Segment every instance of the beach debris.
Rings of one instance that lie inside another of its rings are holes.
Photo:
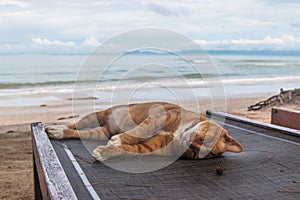
[[[80,116],[78,115],[73,115],[68,117],[69,119],[74,118],[76,118]]]
[[[259,164],[261,164],[268,161],[272,159],[276,154],[275,152],[272,152],[271,156],[270,156],[267,158],[259,162]]]
[[[300,183],[300,181],[293,181],[293,183]]]
[[[224,171],[224,168],[222,166],[218,166],[217,168],[216,166],[216,173],[219,175],[223,175]]]
[[[40,107],[47,107],[47,105],[45,104],[41,104]]]
[[[62,120],[76,118],[80,116],[78,115],[72,115],[68,117],[60,117],[56,119],[58,120]]]
[[[61,117],[57,118],[57,120],[64,120],[68,118],[66,117]]]
[[[129,184],[125,184],[125,186],[130,187],[139,187],[152,188],[155,186],[151,185],[143,185]]]
[[[79,155],[75,154],[74,153],[74,157],[84,162],[89,164],[93,164],[93,162],[89,161],[89,160]]]
[[[283,193],[300,193],[300,190],[278,190],[278,192]]]
[[[75,98],[71,97],[73,98],[68,98],[65,100],[71,100],[69,101],[76,100],[96,100],[99,98],[95,97],[83,97]]]
[[[8,134],[13,133],[15,132],[12,130],[8,130],[6,133]]]
[[[296,100],[296,97],[300,97],[300,88],[292,90],[283,90],[281,87],[280,92],[280,93],[269,98],[267,100],[261,101],[253,105],[251,105],[248,107],[248,111],[254,111],[259,110],[265,107],[269,106],[278,105],[278,104],[283,105],[283,104],[292,102]],[[298,103],[297,101],[296,103]]]

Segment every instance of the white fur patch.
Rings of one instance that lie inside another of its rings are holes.
[[[45,129],[49,137],[55,139],[62,139],[64,135],[63,132],[63,130],[69,128],[65,125],[50,125],[52,126],[47,126]]]
[[[96,148],[93,152],[92,155],[94,159],[100,161],[104,161],[105,160],[101,154],[101,152],[100,148]]]
[[[208,156],[207,155],[211,150],[212,149],[207,147],[203,145],[200,147],[200,151],[198,153],[198,158],[201,158],[199,159],[206,157],[204,156]]]
[[[108,141],[108,145],[118,146],[122,144],[120,143],[122,143],[120,138],[119,135],[114,135],[116,136],[112,136],[110,140]]]

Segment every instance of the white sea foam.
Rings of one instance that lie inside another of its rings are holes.
[[[200,60],[197,59],[196,60],[192,60],[191,62],[196,64],[203,63],[207,63],[210,61],[206,60],[202,60],[198,59]]]
[[[228,79],[223,79],[223,83],[259,83],[257,82],[269,84],[272,83],[281,82],[298,81],[300,80],[300,76],[280,76],[276,77],[266,77],[250,78],[246,78]]]
[[[285,66],[289,64],[282,62],[264,62],[262,63],[251,63],[251,65],[258,66]]]

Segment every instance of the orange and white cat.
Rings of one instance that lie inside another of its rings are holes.
[[[234,139],[218,124],[197,113],[185,109],[177,105],[164,102],[151,102],[145,103],[115,106],[102,111],[92,113],[84,117],[74,124],[66,126],[62,125],[47,126],[46,131],[51,138],[59,139],[66,138],[78,138],[105,141],[109,140],[106,146],[98,146],[93,152],[93,156],[96,160],[103,161],[111,158],[129,154],[151,154],[167,156],[173,156],[181,153],[183,157],[190,159],[209,158],[219,156],[226,151],[233,152],[243,152],[241,144]]]

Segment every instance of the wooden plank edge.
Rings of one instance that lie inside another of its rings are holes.
[[[273,107],[271,111],[271,124],[272,124],[289,128],[293,129],[300,130],[300,111],[284,108]]]
[[[34,161],[37,169],[37,173],[43,199],[61,199],[72,200],[72,199],[76,200],[77,198],[71,185],[56,154],[54,149],[45,131],[44,125],[40,122],[31,124],[32,136],[33,147]]]
[[[280,126],[272,124],[262,122],[255,120],[250,119],[234,115],[222,112],[211,110],[207,110],[206,113],[208,115],[223,118],[238,122],[254,126],[270,130],[278,131],[284,134],[290,135],[293,136],[300,137],[300,131],[298,130]]]
[[[296,113],[300,115],[300,111],[299,110],[295,110],[286,108],[274,107],[271,109],[275,109],[289,112],[294,113]]]

